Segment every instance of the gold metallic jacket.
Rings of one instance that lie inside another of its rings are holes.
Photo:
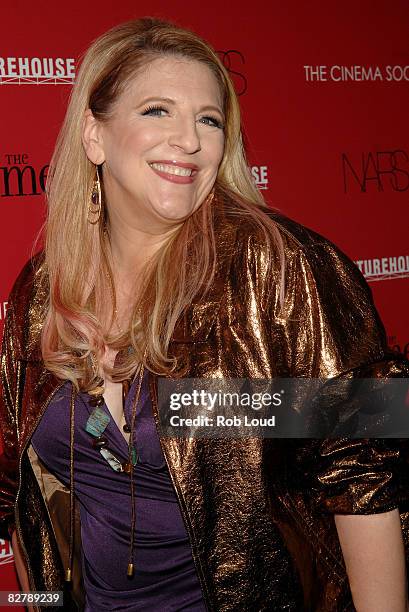
[[[334,521],[333,513],[364,514],[384,512],[399,506],[406,545],[408,549],[407,456],[405,441],[374,439],[202,439],[161,437],[161,444],[192,546],[192,553],[208,610],[218,612],[304,611],[337,612],[354,610]],[[278,274],[266,278],[263,235],[247,222],[220,214],[216,226],[218,256],[217,273],[210,294],[192,304],[176,326],[170,349],[185,377],[265,378],[282,377],[328,378],[365,372],[365,376],[409,376],[409,363],[387,351],[384,329],[374,308],[370,290],[356,266],[328,240],[277,213],[272,213],[284,242],[286,258],[286,292],[284,313],[279,311]],[[44,368],[39,347],[41,308],[47,298],[47,288],[40,287],[35,269],[42,265],[41,254],[25,266],[12,289],[3,339],[0,413],[5,452],[0,461],[0,536],[8,538],[8,530],[15,523],[33,590],[62,590],[69,523],[68,490],[42,466],[29,441],[45,409],[62,382]],[[67,591],[64,609],[83,609],[83,591],[80,576],[80,528],[77,508],[73,599]],[[150,373],[150,392],[155,419],[158,425],[157,378]]]

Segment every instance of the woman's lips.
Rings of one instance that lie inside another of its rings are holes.
[[[150,162],[149,165],[154,172],[159,176],[164,179],[174,183],[185,184],[192,183],[196,174],[198,169],[196,165],[179,162],[161,160],[161,161]]]

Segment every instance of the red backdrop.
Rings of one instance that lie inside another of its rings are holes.
[[[1,218],[0,329],[6,312],[8,293],[18,272],[29,256],[33,241],[44,219],[45,206],[43,192],[49,158],[61,123],[80,55],[93,38],[119,22],[146,15],[171,19],[198,32],[214,45],[233,77],[241,103],[250,163],[256,180],[270,204],[334,241],[358,264],[369,281],[392,347],[408,352],[409,333],[407,328],[409,260],[408,234],[409,132],[407,117],[409,68],[407,41],[409,6],[405,0],[388,3],[378,0],[316,1],[292,3],[255,0],[244,10],[238,5],[209,0],[204,6],[179,0],[156,0],[154,12],[150,2],[123,0],[119,3],[71,0],[69,4],[15,1],[2,6],[0,61],[0,212]],[[10,547],[0,540],[0,588],[16,588]]]

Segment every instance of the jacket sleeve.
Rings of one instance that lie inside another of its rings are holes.
[[[25,264],[17,278],[10,293],[2,340],[0,375],[0,428],[3,445],[3,451],[0,457],[0,538],[9,539],[14,528],[14,516],[15,504],[18,487],[19,433],[20,427],[19,420],[24,383],[26,363],[22,358],[22,345],[25,341],[25,325],[23,321],[27,323],[24,313],[27,307],[27,301],[30,295],[35,259],[31,259]]]
[[[359,378],[409,377],[409,362],[388,350],[384,329],[374,305],[370,288],[355,264],[330,242],[324,240],[298,249],[290,259],[287,269],[285,316],[281,318],[288,358],[288,372],[290,377],[307,377],[343,381]],[[329,437],[321,439],[291,440],[293,468],[298,477],[293,482],[302,483],[317,508],[330,513],[351,514],[368,514],[385,512],[397,507],[404,502],[407,444],[405,440],[378,438]],[[317,410],[322,410],[326,399],[318,397]],[[351,411],[351,406],[341,402],[344,412]],[[371,401],[363,395],[358,402]]]
[[[13,305],[10,301],[5,322],[2,342],[1,363],[0,410],[1,435],[3,443],[3,452],[0,458],[0,538],[9,539],[14,525],[14,507],[17,490],[18,454],[17,421],[18,417],[16,408],[21,385],[22,369],[21,361],[17,361],[15,319]]]

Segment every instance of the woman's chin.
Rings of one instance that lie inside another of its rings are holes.
[[[189,217],[199,206],[193,203],[186,204],[177,206],[173,205],[165,206],[161,206],[155,207],[155,211],[156,215],[165,221],[182,221]]]

